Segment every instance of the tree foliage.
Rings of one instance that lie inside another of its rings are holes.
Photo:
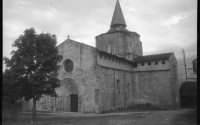
[[[12,51],[11,54],[12,55],[11,59],[4,57],[4,61],[6,65],[9,69],[5,72],[4,83],[5,83],[3,87],[4,87],[5,93],[2,95],[6,95],[6,92],[12,92],[21,97],[25,97],[25,100],[28,100],[32,98],[36,100],[38,100],[43,94],[48,95],[56,94],[55,93],[55,88],[59,87],[59,79],[57,78],[58,74],[58,71],[60,67],[58,64],[62,60],[62,56],[59,55],[56,46],[56,36],[48,33],[44,34],[45,33],[37,34],[36,34],[35,30],[36,29],[32,28],[31,29],[27,29],[25,30],[23,35],[20,35],[18,39],[15,40],[12,46],[17,48],[17,50]]]
[[[183,106],[195,106],[197,103],[197,83],[195,82],[190,81],[186,82],[182,83],[182,84],[179,91],[180,93],[180,105]]]
[[[16,75],[12,75],[10,71],[6,69],[4,73],[3,74],[3,87],[2,85],[3,89],[1,90],[3,90],[2,94],[3,104],[7,105],[8,104],[13,104],[20,99],[21,99],[20,91],[21,85],[16,83],[15,81],[16,79]]]

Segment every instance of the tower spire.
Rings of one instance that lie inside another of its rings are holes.
[[[114,12],[112,19],[111,26],[112,27],[116,25],[123,25],[125,28],[127,26],[123,15],[122,10],[120,5],[119,0],[117,0]]]

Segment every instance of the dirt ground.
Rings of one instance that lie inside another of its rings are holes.
[[[3,125],[197,125],[197,109],[178,109],[180,110],[164,111],[149,111],[135,112],[131,111],[127,112],[120,112],[101,114],[91,114],[71,113],[62,113],[44,113],[38,112],[37,115],[37,121],[33,123],[29,122],[31,121],[31,113],[23,113],[22,119],[21,119],[17,121],[2,121]]]

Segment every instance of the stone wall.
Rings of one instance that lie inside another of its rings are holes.
[[[97,56],[97,65],[104,66],[102,67],[107,67],[116,69],[128,71],[132,71],[133,69],[133,63],[129,61],[124,59],[124,60],[114,57],[116,56],[111,56],[103,55],[102,53],[102,55],[98,53]]]
[[[153,61],[139,62],[137,63],[137,67],[134,68],[134,71],[150,71],[165,70],[169,70],[169,60],[156,60],[157,61]],[[164,61],[165,64],[163,64],[163,61]]]
[[[132,104],[133,96],[132,95],[133,90],[132,87],[134,83],[132,83],[132,73],[127,71],[120,70],[99,66],[99,78],[97,79],[98,83],[102,86],[99,86],[99,98],[100,100],[98,104],[99,106],[99,111],[114,110],[120,108],[125,108],[130,105]]]
[[[148,103],[159,106],[167,108],[175,107],[178,103],[177,98],[179,98],[178,92],[177,71],[177,65],[174,55],[168,60],[162,60],[142,62],[138,62],[136,67],[131,61],[120,58],[117,56],[102,52],[93,47],[92,47],[69,39],[62,43],[58,47],[59,52],[63,57],[61,64],[60,62],[61,67],[58,78],[61,80],[61,87],[56,89],[56,91],[59,96],[56,98],[47,96],[42,98],[40,101],[37,101],[37,111],[52,111],[52,106],[54,106],[54,111],[70,111],[69,94],[78,94],[78,112],[87,113],[99,113],[103,111],[110,110],[115,110],[121,108],[125,108],[134,104]],[[64,63],[66,59],[70,59],[73,63],[73,71],[66,71]],[[28,106],[24,106],[28,110],[32,109],[32,102],[29,101]],[[75,81],[70,83],[69,80]],[[119,43],[120,45],[126,43]]]
[[[177,66],[177,62],[175,57],[174,54],[170,57],[169,62],[170,73],[171,79],[171,93],[172,91],[171,96],[173,104],[173,109],[176,109],[180,107],[180,103],[179,90],[180,88],[178,80]]]
[[[124,38],[123,38],[121,33],[114,33],[110,34],[106,34],[100,35],[96,37],[96,46],[97,48],[106,52],[108,52],[108,44],[111,42],[113,42],[115,46],[115,54],[118,55],[124,55],[125,53],[125,47],[124,49],[125,45]]]
[[[70,78],[74,79],[77,83],[78,90],[79,104],[78,108],[79,112],[87,113],[88,112],[95,112],[95,95],[94,97],[95,89],[97,88],[95,76],[96,70],[95,72],[96,64],[96,49],[93,47],[92,47],[69,39],[62,43],[58,46],[59,52],[63,57],[63,60],[60,64],[62,65],[61,69],[59,72],[59,79],[62,80],[66,78]],[[64,68],[63,62],[66,60],[64,59],[71,59],[74,65],[74,67],[72,71],[70,72],[66,72]]]
[[[115,55],[119,55],[118,56],[127,58],[128,60],[132,60],[133,55],[138,55],[142,56],[143,54],[142,48],[142,44],[139,38],[139,35],[133,32],[128,33],[124,33],[116,32],[118,33],[114,33],[102,34],[96,37],[96,46],[97,48],[106,52],[108,52],[108,45],[111,41],[114,45],[115,51]]]
[[[167,71],[154,71],[138,72],[135,74],[136,84],[136,91],[138,87],[138,90],[136,94],[135,103],[148,103],[162,107],[169,108],[172,106],[171,91],[171,85],[170,72],[169,70]]]

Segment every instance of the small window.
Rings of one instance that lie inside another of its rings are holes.
[[[151,62],[148,62],[148,65],[151,65]]]
[[[142,66],[144,66],[144,63],[141,63]]]
[[[120,82],[118,78],[117,83],[117,88],[119,94],[120,92]]]
[[[162,64],[165,64],[165,61],[162,61]]]
[[[129,92],[129,82],[127,85],[127,89]]]
[[[137,63],[134,63],[133,66],[135,68],[137,68]]]
[[[115,54],[115,44],[114,46],[113,42],[110,42],[108,45],[108,53],[113,54]]]
[[[158,65],[158,62],[155,62],[155,65]]]

